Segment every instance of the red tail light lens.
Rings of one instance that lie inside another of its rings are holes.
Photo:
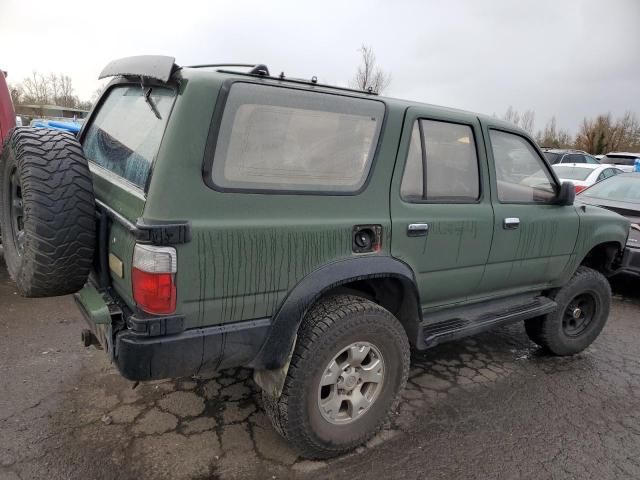
[[[575,192],[576,194],[581,192],[587,188],[587,186],[581,185],[575,185]]]
[[[135,246],[132,273],[132,282],[133,296],[139,308],[151,314],[169,314],[175,312],[177,294],[175,282],[175,274],[177,270],[176,252],[174,248],[168,247],[158,247],[139,244]]]

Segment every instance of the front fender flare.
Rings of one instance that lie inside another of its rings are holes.
[[[398,279],[404,287],[411,290],[417,302],[416,308],[420,316],[419,299],[414,274],[411,268],[403,262],[390,256],[365,256],[341,260],[325,265],[304,277],[289,293],[280,306],[273,318],[269,333],[258,354],[249,366],[258,369],[272,370],[282,368],[286,363],[294,343],[298,329],[306,313],[318,298],[331,289],[350,282],[367,279],[389,277]]]

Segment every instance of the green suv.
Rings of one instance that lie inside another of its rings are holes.
[[[128,380],[147,380],[196,374],[205,370],[244,366],[252,368],[274,427],[306,457],[325,458],[343,453],[366,441],[380,428],[408,378],[410,349],[423,350],[506,323],[523,321],[530,339],[553,354],[570,355],[582,351],[600,334],[609,314],[611,292],[605,276],[617,269],[629,231],[629,221],[600,207],[574,205],[573,185],[561,185],[533,140],[522,130],[490,117],[342,88],[270,74],[265,65],[206,65],[180,68],[171,57],[147,56],[115,60],[104,69],[100,77],[113,77],[76,139],[65,132],[17,128],[3,153],[0,176],[2,228],[8,269],[23,296],[49,296],[73,293],[90,327],[82,333],[85,344],[100,346]]]

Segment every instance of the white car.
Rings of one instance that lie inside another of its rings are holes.
[[[576,193],[578,193],[594,184],[612,176],[624,173],[621,169],[613,165],[600,165],[580,163],[574,163],[572,164],[563,164],[553,165],[552,167],[561,182],[568,181],[572,182],[575,186]]]
[[[615,166],[617,168],[626,172],[633,172],[634,170],[635,161],[640,158],[640,153],[624,152],[609,152],[601,159],[601,163]]]

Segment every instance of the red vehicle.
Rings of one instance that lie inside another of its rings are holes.
[[[15,127],[15,122],[16,118],[9,90],[6,81],[6,72],[0,70],[0,151],[5,139],[13,127]]]

